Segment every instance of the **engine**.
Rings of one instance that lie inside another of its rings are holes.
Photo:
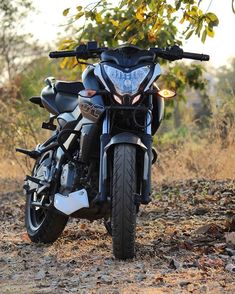
[[[69,193],[73,191],[74,186],[77,175],[75,164],[70,162],[70,163],[65,164],[63,167],[60,180],[61,187],[60,188],[60,193],[67,196]]]
[[[83,188],[90,192],[92,192],[91,178],[89,174],[90,169],[86,164],[79,162],[69,162],[63,165],[60,180],[60,188],[59,192],[63,195],[67,195],[72,192]]]

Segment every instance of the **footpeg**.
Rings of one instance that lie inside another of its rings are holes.
[[[48,122],[43,122],[42,124],[42,128],[47,129],[53,131],[55,131],[57,128],[55,124],[54,126],[54,122],[55,116],[51,116]]]
[[[15,148],[16,152],[19,152],[24,154],[34,159],[37,159],[40,155],[40,153],[38,151],[34,150],[28,150],[20,148],[16,148],[16,150]]]
[[[57,126],[49,122],[43,122],[42,124],[42,128],[45,129],[55,131],[57,127],[55,127]]]
[[[48,188],[50,184],[47,182],[45,182],[37,178],[27,175],[24,182],[23,188],[25,192],[25,194],[33,193],[33,192],[37,191],[37,193],[41,193],[44,189]]]

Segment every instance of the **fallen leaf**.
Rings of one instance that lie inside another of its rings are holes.
[[[224,263],[222,259],[218,258],[207,258],[206,256],[202,256],[204,257],[201,257],[198,261],[200,267],[203,268],[218,268],[224,266]]]
[[[29,238],[27,233],[23,233],[21,236],[21,240],[25,242],[31,242]]]
[[[228,232],[230,233],[225,233],[225,235],[226,243],[230,243],[234,245],[235,245],[235,232]]]
[[[86,228],[86,224],[84,223],[83,222],[80,226],[80,229],[85,229]]]
[[[225,226],[225,230],[229,232],[235,232],[235,216],[231,217],[233,218],[227,219]]]
[[[182,264],[179,262],[173,259],[172,259],[169,264],[169,267],[174,269],[178,269],[182,267]]]
[[[215,236],[222,234],[223,230],[224,229],[219,226],[215,224],[208,224],[206,225],[205,225],[199,228],[195,231],[195,234],[199,235],[202,234],[206,234],[210,235]]]

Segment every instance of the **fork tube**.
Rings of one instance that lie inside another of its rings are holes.
[[[110,113],[108,109],[106,112],[106,113],[103,123],[102,134],[109,134],[110,130]]]
[[[104,168],[108,168],[104,166],[104,162],[106,162],[106,160],[104,160],[104,156],[106,156],[106,154],[104,151],[105,146],[109,143],[110,139],[110,113],[107,109],[103,123],[102,134],[100,137],[100,163],[99,182],[99,194],[98,198],[100,202],[104,202],[107,200],[106,185],[106,179],[104,179]]]
[[[146,204],[150,202],[151,200],[150,196],[151,192],[151,175],[152,155],[152,142],[151,123],[152,117],[150,108],[147,113],[146,116],[146,124],[145,133],[142,138],[142,140],[144,144],[147,148],[144,158],[144,172],[143,176],[142,195],[142,204]]]
[[[149,135],[151,135],[151,121],[152,119],[151,112],[149,109],[146,115],[146,124],[145,133]]]

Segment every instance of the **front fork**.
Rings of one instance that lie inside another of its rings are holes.
[[[143,143],[146,147],[147,148],[144,154],[144,161],[143,176],[141,196],[141,203],[144,204],[148,204],[151,200],[150,196],[151,194],[151,177],[152,155],[152,134],[151,130],[152,124],[152,115],[151,110],[148,110],[147,114],[146,115],[146,125],[145,132],[141,138]]]
[[[151,110],[149,109],[146,115],[146,126],[144,132],[140,135],[141,142],[136,141],[130,139],[130,141],[123,139],[119,143],[129,143],[135,144],[139,146],[143,153],[143,169],[141,190],[141,194],[140,196],[142,204],[147,204],[150,202],[151,186],[151,175],[152,153],[152,144],[151,125],[152,121]],[[107,151],[107,146],[111,145],[110,124],[110,112],[111,111],[107,110],[103,121],[102,134],[100,138],[100,159],[99,182],[99,193],[97,197],[98,202],[103,202],[107,201],[107,193],[108,166]],[[114,144],[116,144],[119,142],[114,140]]]
[[[99,188],[98,201],[102,203],[103,202],[107,201],[107,175],[106,178],[104,174],[107,174],[107,155],[105,151],[105,146],[109,143],[111,138],[110,133],[110,112],[111,111],[107,110],[104,117],[102,129],[102,134],[100,137],[100,160],[99,179]]]

